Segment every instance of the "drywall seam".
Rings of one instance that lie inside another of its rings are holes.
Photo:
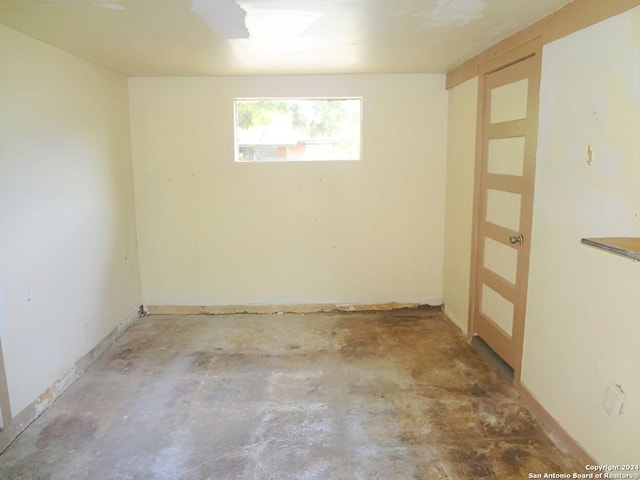
[[[131,181],[129,186],[129,190],[131,197],[132,204],[131,213],[133,224],[133,236],[135,251],[137,285],[140,290],[140,294],[139,301],[142,302],[142,280],[140,272],[141,270],[139,250],[138,231],[138,222],[137,218],[138,212],[136,208],[136,190],[134,186],[134,176],[135,174],[133,164],[133,151],[132,138],[133,134],[132,130],[130,93],[131,89],[131,78],[127,77],[127,84],[126,93],[127,106],[128,138],[127,140],[128,144],[129,160],[128,167]],[[139,313],[143,313],[142,305],[140,305]]]

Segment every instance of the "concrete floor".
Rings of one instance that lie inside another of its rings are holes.
[[[288,315],[182,316],[147,316],[135,323],[116,343],[0,456],[0,476],[3,480],[200,479],[304,480],[357,479],[526,479],[530,472],[577,472],[577,466],[555,446],[509,386],[435,308],[392,312]]]

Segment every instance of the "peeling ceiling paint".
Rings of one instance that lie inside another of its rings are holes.
[[[341,18],[342,28],[336,28],[335,23],[329,23],[331,35],[326,36],[327,24],[323,22],[331,16],[333,8],[329,3],[315,2],[308,3],[308,9],[285,8],[285,5],[293,6],[294,2],[282,0],[259,2],[248,0],[240,0],[240,4],[247,12],[246,24],[251,36],[247,39],[232,40],[230,43],[237,65],[268,65],[288,63],[295,58],[313,58],[316,64],[330,64],[353,67],[362,57],[359,46],[361,42],[358,36],[360,29],[351,15],[344,14]]]
[[[247,26],[249,30],[251,38],[255,38],[264,41],[269,41],[273,38],[292,39],[300,36],[304,33],[324,15],[320,12],[303,10],[287,9],[271,9],[255,8],[250,4],[245,4],[241,3],[247,13]]]
[[[219,0],[0,0],[0,23],[95,63],[104,65],[128,75],[235,75],[268,74],[443,72],[567,4],[570,0]]]
[[[483,0],[437,0],[437,6],[432,10],[424,14],[428,26],[446,27],[450,26],[459,27],[464,26],[471,22],[482,18],[484,9],[487,7]]]
[[[99,4],[100,7],[111,10],[125,10],[126,8],[121,4],[110,2],[108,3],[103,3]]]
[[[200,16],[207,24],[209,28],[226,40],[248,38],[250,33],[245,23],[247,12],[235,0],[191,0],[191,11]]]
[[[112,10],[125,10],[126,8],[121,2],[120,0],[96,0],[96,5],[102,8]]]
[[[46,7],[57,7],[78,6],[87,3],[80,0],[20,0],[20,6],[23,7],[39,8]],[[122,2],[124,0],[92,0],[89,4],[93,6],[114,10],[125,10],[126,8]],[[0,0],[0,5],[12,3],[6,0]]]

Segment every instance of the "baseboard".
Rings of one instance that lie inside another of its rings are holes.
[[[425,305],[417,303],[404,303],[388,302],[390,303],[372,304],[305,304],[283,305],[224,305],[202,306],[174,305],[145,305],[145,313],[159,315],[163,314],[172,315],[177,315],[181,314],[185,315],[206,314],[213,315],[236,314],[264,314],[287,313],[299,313],[340,312],[373,311],[385,311],[392,310],[417,308]]]
[[[69,370],[35,400],[14,417],[9,425],[5,425],[0,434],[0,454],[37,418],[77,379],[83,374],[86,370],[108,347],[112,345],[139,316],[139,310],[130,315],[113,329],[109,334],[84,356],[77,361],[73,367]]]
[[[562,448],[566,449],[567,453],[581,465],[596,465],[598,464],[582,447],[556,420],[544,407],[527,388],[518,382],[514,382],[514,387],[523,401],[538,419],[550,432],[554,441]]]
[[[595,461],[552,416],[527,388],[518,381],[514,381],[513,386],[516,391],[525,404],[539,421],[547,428],[556,444],[565,451],[581,465],[598,465]],[[460,329],[460,326],[456,323],[444,305],[443,311],[448,320],[455,326]]]

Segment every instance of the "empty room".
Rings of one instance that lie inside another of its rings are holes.
[[[0,479],[5,480],[132,479],[187,480],[628,478],[640,480],[640,0],[405,0],[394,2],[349,0],[0,0]]]

